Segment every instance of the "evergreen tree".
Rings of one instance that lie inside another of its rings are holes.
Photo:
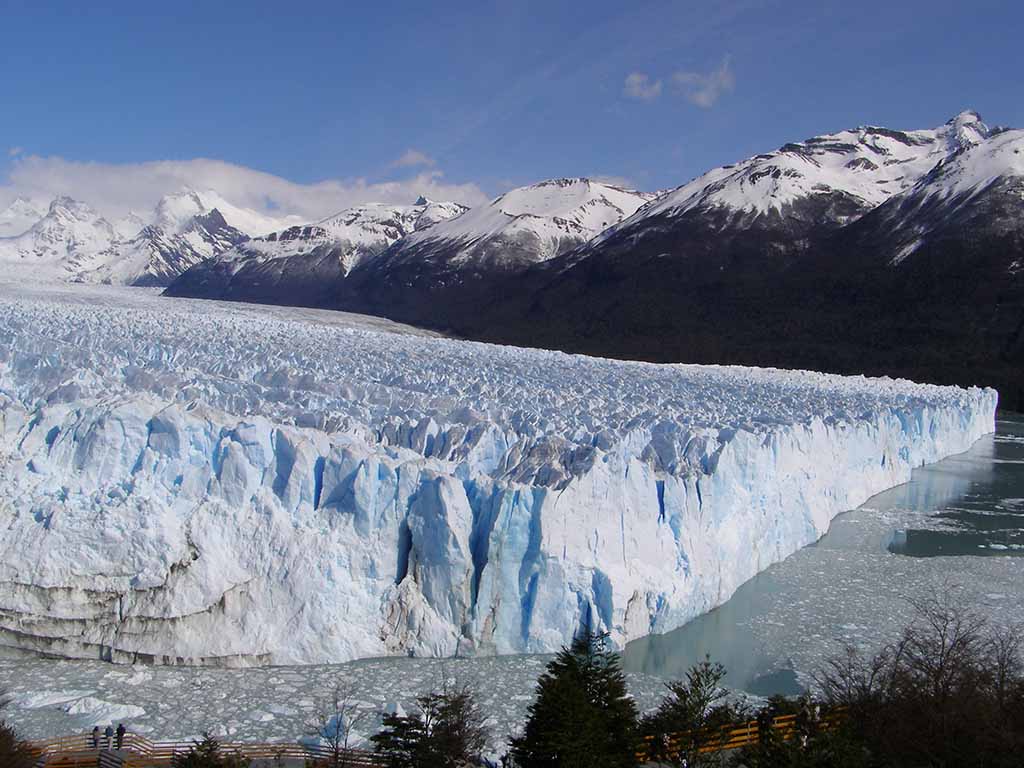
[[[36,764],[38,758],[27,742],[21,740],[14,728],[4,720],[0,718],[0,766],[7,768],[30,768]],[[9,701],[4,692],[0,691],[0,710],[6,707]]]
[[[636,765],[637,731],[637,709],[628,694],[618,655],[608,648],[607,635],[588,633],[577,638],[569,648],[563,648],[538,680],[536,700],[529,709],[529,718],[522,736],[512,740],[511,756],[515,764],[523,768],[622,768]]]
[[[0,764],[6,768],[30,768],[36,764],[37,756],[33,753],[28,744],[22,741],[12,727],[0,720]]]

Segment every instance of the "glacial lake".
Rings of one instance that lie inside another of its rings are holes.
[[[1000,413],[996,433],[982,438],[967,452],[914,471],[910,482],[876,495],[858,509],[835,518],[824,538],[746,582],[726,604],[673,632],[634,641],[624,650],[625,669],[662,678],[680,678],[688,667],[708,655],[727,666],[730,686],[758,695],[800,693],[814,668],[846,641],[869,648],[892,636],[911,614],[907,599],[927,595],[930,590],[961,589],[965,599],[998,620],[1000,616],[1024,615],[1024,415]]]
[[[966,453],[914,471],[911,481],[874,497],[859,508],[836,518],[826,536],[746,583],[725,605],[673,632],[632,642],[622,654],[631,690],[642,710],[653,707],[662,695],[664,680],[681,677],[689,666],[707,655],[727,666],[729,687],[752,694],[795,693],[810,683],[812,673],[845,642],[873,650],[892,638],[913,616],[908,600],[938,590],[955,590],[994,622],[1024,616],[1024,416],[1000,413],[996,435],[984,437]],[[412,706],[416,696],[437,686],[445,676],[473,686],[490,718],[495,750],[522,721],[548,655],[468,659],[373,659],[344,664],[233,670],[119,666],[98,662],[0,657],[0,683],[15,699],[4,715],[28,737],[41,738],[88,730],[93,722],[124,721],[132,730],[163,739],[191,738],[208,729],[223,737],[244,740],[293,740],[302,736],[317,699],[337,683],[348,686],[367,711]],[[376,718],[363,724],[364,736],[376,731]]]

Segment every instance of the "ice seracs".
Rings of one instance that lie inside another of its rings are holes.
[[[64,655],[176,663],[312,662],[391,654],[511,653],[555,650],[583,627],[608,631],[616,643],[672,628],[726,600],[741,582],[821,535],[834,515],[909,477],[911,468],[960,451],[993,428],[996,392],[779,370],[630,363],[444,339],[385,334],[325,319],[287,320],[252,307],[168,299],[107,289],[86,294],[20,285],[0,292],[0,643]]]

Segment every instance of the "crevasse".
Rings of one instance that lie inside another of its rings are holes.
[[[360,319],[331,314],[295,321],[267,316],[260,308],[175,300],[116,289],[0,288],[0,643],[46,653],[161,663],[235,664],[337,661],[388,654],[516,653],[554,651],[583,626],[609,632],[616,643],[674,628],[727,600],[742,582],[822,535],[835,515],[908,478],[912,468],[964,450],[993,427],[997,393],[878,379],[732,367],[654,366],[368,330]]]

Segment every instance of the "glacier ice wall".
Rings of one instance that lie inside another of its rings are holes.
[[[256,307],[167,299],[122,289],[0,287],[0,644],[52,654],[162,663],[237,664],[335,661],[390,654],[511,653],[553,651],[584,626],[608,631],[617,643],[673,628],[727,600],[742,582],[822,535],[835,515],[908,478],[912,468],[964,450],[994,427],[995,391],[779,370],[622,362],[387,332],[329,313],[294,321]]]

